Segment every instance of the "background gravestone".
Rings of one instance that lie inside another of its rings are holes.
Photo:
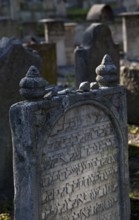
[[[21,44],[17,39],[11,38],[2,38],[0,41],[0,107],[0,116],[1,114],[0,123],[0,192],[3,193],[3,189],[9,189],[11,193],[13,185],[12,170],[13,169],[12,162],[12,150],[11,137],[9,123],[9,119],[8,112],[11,105],[17,101],[21,100],[19,96],[18,86],[20,80],[23,76],[29,67],[33,64],[40,67],[40,58],[37,54],[33,52],[23,48]],[[9,190],[8,193],[9,196]]]
[[[29,70],[24,78],[20,81],[20,93],[28,100],[13,105],[10,110],[10,119],[13,137],[14,166],[15,200],[15,220],[77,220],[85,219],[104,220],[130,220],[130,211],[128,191],[128,159],[127,136],[127,125],[125,95],[125,89],[121,86],[117,85],[118,78],[116,74],[116,68],[113,64],[109,56],[105,56],[101,64],[97,69],[97,77],[98,89],[93,90],[93,88],[87,81],[81,84],[79,90],[66,90],[56,93],[54,88],[44,96],[45,92],[45,81],[40,77],[37,69],[32,66]]]
[[[106,4],[93,4],[89,10],[87,14],[87,15],[86,19],[93,22],[104,22],[102,23],[106,22],[110,21],[110,22],[114,20],[114,14],[112,9],[111,6],[110,6]]]
[[[127,94],[127,107],[128,123],[130,124],[139,125],[139,101],[138,103],[139,97],[139,70],[138,63],[135,63],[138,65],[134,66],[135,64],[134,62],[132,66],[132,63],[127,61],[127,63],[123,64],[120,69],[120,84],[124,86],[125,86]]]
[[[79,84],[84,81],[88,81],[90,82],[95,81],[96,75],[95,70],[97,66],[98,66],[102,59],[105,54],[109,54],[112,58],[113,61],[119,70],[119,52],[118,45],[114,44],[112,37],[111,32],[107,25],[99,23],[93,23],[92,25],[87,28],[84,34],[83,39],[83,43],[80,47],[75,50],[75,59],[76,67],[75,65],[76,79],[76,86],[78,89]]]
[[[57,61],[57,65],[60,66],[66,65],[66,61],[65,44],[65,33],[64,22],[61,18],[61,20],[57,19],[43,19],[39,21],[44,24],[45,40],[46,43],[56,43],[56,51]]]
[[[40,56],[42,61],[41,64],[41,75],[51,84],[56,84],[57,80],[57,73],[56,56],[56,47],[55,43],[43,43],[39,44],[33,43],[34,44],[29,44],[28,47],[33,49],[37,51]]]
[[[121,14],[122,18],[123,40],[123,48],[126,58],[136,60],[138,60],[139,54],[138,50],[139,42],[139,31],[138,27],[139,19],[139,12],[130,13],[130,12],[128,13],[123,13]]]

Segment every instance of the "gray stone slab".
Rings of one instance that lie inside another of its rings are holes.
[[[107,25],[99,23],[92,23],[86,30],[83,37],[83,44],[75,49],[75,59],[76,85],[77,89],[79,85],[79,84],[84,81],[88,81],[90,82],[95,81],[96,75],[95,70],[96,68],[100,63],[102,59],[105,54],[109,54],[117,67],[119,70],[119,47],[113,41],[110,29]]]
[[[11,136],[9,124],[9,109],[12,104],[20,100],[21,100],[19,93],[19,82],[26,72],[30,66],[32,64],[36,65],[39,69],[40,63],[40,58],[37,54],[33,52],[23,48],[21,44],[17,39],[11,38],[2,38],[0,41],[0,107],[0,116],[1,114],[0,123],[0,190],[7,188],[11,190],[13,185],[12,170],[12,151]]]
[[[15,220],[79,220],[83,219],[96,220],[130,220],[130,208],[128,192],[129,188],[128,161],[127,134],[126,101],[124,88],[115,84],[110,87],[102,85],[102,80],[97,89],[84,89],[83,84],[80,86],[80,90],[65,90],[50,96],[48,94],[43,97],[44,83],[41,77],[39,78],[38,71],[32,66],[26,76],[20,83],[21,89],[21,94],[28,100],[13,105],[10,110],[10,119],[13,141],[14,163],[15,204]],[[107,55],[98,69],[104,64],[108,71],[109,61]],[[101,74],[98,70],[97,75]],[[88,85],[86,81],[84,85]],[[35,81],[39,82],[36,85]]]

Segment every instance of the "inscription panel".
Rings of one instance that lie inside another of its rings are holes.
[[[43,146],[41,162],[41,220],[82,220],[86,219],[91,220],[117,220],[121,219],[120,208],[120,197],[118,160],[119,148],[116,134],[110,119],[106,113],[102,110],[90,105],[84,105],[79,107],[73,108],[66,112],[64,116],[60,118],[54,127],[45,145]]]

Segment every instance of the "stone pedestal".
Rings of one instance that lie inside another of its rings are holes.
[[[57,65],[59,66],[66,65],[66,61],[65,48],[65,44],[64,39],[65,39],[64,35],[65,33],[64,26],[64,22],[61,20],[47,19],[43,19],[39,21],[44,24],[45,39],[46,43],[56,43],[56,47],[57,61]]]
[[[74,63],[74,55],[75,39],[75,33],[76,23],[66,23],[64,24],[65,30],[65,43],[66,53],[66,57],[67,65],[73,65]]]
[[[135,59],[139,58],[139,49],[138,51],[139,43],[139,30],[138,26],[139,22],[139,12],[135,12],[133,13],[124,13],[122,14],[123,24],[123,41],[124,51],[127,58],[130,58]]]

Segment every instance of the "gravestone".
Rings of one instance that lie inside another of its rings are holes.
[[[121,86],[117,84],[118,79],[115,66],[107,54],[101,64],[96,70],[97,74],[97,83],[82,82],[78,90],[65,90],[56,92],[54,87],[49,93],[44,92],[46,82],[39,76],[39,72],[33,65],[28,71],[26,75],[20,82],[20,94],[25,97],[26,101],[18,103],[12,106],[10,110],[10,120],[13,138],[14,165],[15,203],[15,220],[79,220],[83,219],[98,220],[130,220],[130,210],[128,192],[128,184],[129,180],[128,173],[127,123],[126,114],[125,89]]]
[[[139,57],[138,47],[139,45],[139,31],[138,27],[139,19],[139,12],[128,12],[130,13],[125,13],[121,14],[122,18],[122,20],[123,26],[122,24],[123,32],[123,49],[125,54],[127,58],[132,59],[136,59],[136,61]]]
[[[92,82],[90,81],[95,81],[96,75],[95,70],[97,66],[98,66],[102,59],[105,54],[109,54],[112,58],[118,69],[119,69],[119,52],[118,45],[114,44],[110,30],[107,25],[99,23],[94,23],[88,27],[85,32],[83,38],[83,42],[81,46],[76,48],[75,51],[75,61],[76,67],[75,65],[76,79],[76,85],[77,89],[79,85],[82,81],[87,81]]]
[[[56,43],[56,49],[57,61],[57,65],[60,66],[66,65],[65,42],[65,35],[64,22],[63,20],[55,19],[43,19],[39,22],[44,24],[45,42],[48,43]]]
[[[54,1],[55,3],[56,17],[66,17],[66,9],[65,0],[56,0]]]
[[[139,104],[138,99],[139,101],[139,68],[138,63],[133,63],[133,65],[129,62],[128,64],[128,61],[126,65],[126,62],[122,67],[121,65],[120,72],[120,84],[124,86],[126,88],[127,94],[127,109],[128,123],[130,124],[139,125]],[[134,64],[138,64],[136,65],[134,67]]]
[[[101,22],[105,23],[103,22],[113,21],[114,19],[114,13],[110,5],[106,4],[102,3],[104,4],[93,4],[89,10],[87,14],[86,19],[93,22]]]
[[[69,23],[70,22],[64,24],[65,30],[65,43],[66,59],[66,64],[69,65],[73,65],[74,63],[74,55],[75,39],[75,35],[76,23],[71,22]]]
[[[11,190],[13,186],[12,169],[12,150],[11,137],[9,123],[9,114],[8,112],[11,105],[16,102],[20,100],[21,100],[19,95],[18,88],[19,81],[23,76],[29,67],[29,66],[34,64],[35,65],[39,68],[40,64],[40,58],[36,53],[23,48],[21,44],[17,39],[13,38],[1,38],[0,43],[0,107],[0,116],[1,114],[0,123],[0,191],[6,188],[7,191],[7,188]]]

